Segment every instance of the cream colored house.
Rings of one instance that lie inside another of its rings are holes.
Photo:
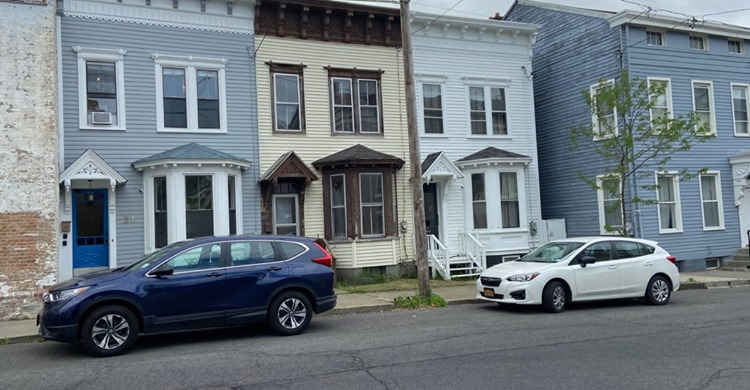
[[[255,56],[257,73],[260,173],[262,208],[262,230],[264,234],[292,234],[327,240],[335,257],[339,276],[352,278],[365,270],[375,273],[399,273],[413,265],[413,225],[412,202],[408,182],[408,143],[398,11],[337,2],[286,2],[264,1],[256,6],[256,32]]]

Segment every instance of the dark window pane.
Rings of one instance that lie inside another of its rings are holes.
[[[220,128],[220,117],[219,100],[214,100],[198,99],[198,127],[204,129],[216,129]]]
[[[186,194],[186,218],[187,238],[206,236],[214,235],[213,225],[212,190],[212,176],[185,176]]]
[[[290,259],[304,252],[305,248],[298,244],[290,242],[280,242],[276,244],[278,244],[281,248],[284,253],[284,260]]]
[[[202,99],[219,100],[218,71],[196,70],[197,84],[197,95],[198,99]]]
[[[368,133],[379,133],[379,128],[378,107],[360,107],[361,123],[361,132]]]
[[[499,113],[493,112],[492,116],[493,124],[493,134],[500,135],[504,135],[508,133],[507,126],[507,119],[505,113]]]
[[[229,234],[236,234],[237,230],[236,211],[236,180],[235,176],[230,175],[228,178],[228,195],[229,217]]]
[[[470,109],[474,111],[482,111],[485,109],[484,98],[484,89],[480,87],[470,87]]]
[[[353,107],[337,107],[334,109],[335,123],[335,131],[346,132],[353,132]]]
[[[491,88],[491,92],[492,108],[493,111],[506,111],[505,98],[504,89],[500,88]]]
[[[334,105],[352,105],[352,87],[350,79],[333,79],[333,85]]]
[[[160,248],[166,246],[168,243],[168,221],[167,198],[168,193],[166,177],[154,177],[154,201],[155,223],[154,229],[155,233],[155,247]]]
[[[276,130],[300,130],[299,113],[299,104],[290,104],[276,103]]]
[[[187,122],[186,99],[182,98],[168,98],[164,97],[164,126],[168,128],[187,128]]]
[[[90,94],[107,94],[116,95],[116,78],[115,63],[99,62],[86,62],[87,82],[87,92]]]
[[[444,130],[443,127],[443,123],[442,118],[431,118],[425,117],[425,132],[429,134],[442,134]]]

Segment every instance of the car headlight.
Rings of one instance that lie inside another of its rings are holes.
[[[530,281],[536,278],[539,274],[540,273],[528,273],[526,274],[522,274],[514,275],[507,277],[506,281],[519,282],[525,282]]]
[[[90,286],[85,286],[87,287],[82,287],[71,289],[55,291],[50,291],[46,292],[43,296],[43,302],[52,302],[70,299],[84,292],[90,288]]]

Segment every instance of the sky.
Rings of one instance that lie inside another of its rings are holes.
[[[702,19],[727,23],[741,26],[750,27],[750,1],[743,0],[594,0],[540,0],[546,2],[599,10],[619,12],[625,9],[640,11],[644,10],[641,6],[650,7],[655,10],[657,15],[680,17],[694,16],[698,20]],[[448,15],[484,18],[499,12],[502,16],[513,4],[513,0],[462,0]],[[411,8],[416,11],[440,14],[459,2],[459,0],[411,0]],[[745,10],[736,12],[727,12],[741,9]],[[710,14],[723,13],[716,15]]]

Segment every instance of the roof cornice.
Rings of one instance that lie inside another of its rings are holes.
[[[701,21],[689,21],[684,18],[658,15],[648,16],[636,11],[630,10],[624,10],[612,16],[607,19],[611,27],[621,26],[626,24],[650,27],[687,32],[690,32],[724,36],[745,39],[750,39],[750,29],[744,27],[721,23]]]

